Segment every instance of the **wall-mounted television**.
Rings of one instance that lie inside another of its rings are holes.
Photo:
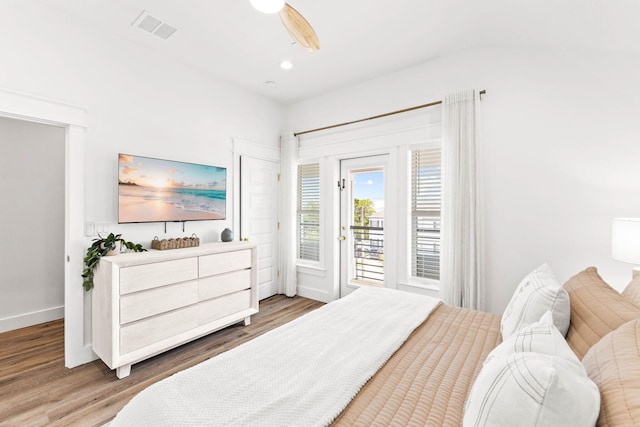
[[[175,222],[205,220],[218,220],[226,218],[226,168],[220,167],[153,158],[121,153],[118,157],[118,209],[119,223],[166,222]]]

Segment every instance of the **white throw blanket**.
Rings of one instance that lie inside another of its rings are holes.
[[[233,349],[176,374],[147,388],[131,400],[114,419],[110,426],[318,426],[330,424],[348,404],[362,387],[384,364],[441,301],[433,298],[389,289],[364,287],[341,299],[333,302]]]

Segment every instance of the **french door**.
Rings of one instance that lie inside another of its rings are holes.
[[[384,241],[385,173],[388,163],[388,155],[378,155],[342,160],[340,164],[341,173],[338,185],[341,192],[340,205],[340,295],[344,296],[361,286],[384,287]]]

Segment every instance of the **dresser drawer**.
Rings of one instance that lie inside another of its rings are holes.
[[[252,259],[251,250],[245,250],[207,255],[199,257],[199,278],[215,275],[232,271],[250,268]]]
[[[198,302],[198,282],[195,280],[172,285],[164,286],[122,296],[120,300],[120,323],[124,324],[128,323],[187,306]]]
[[[199,279],[199,300],[202,301],[218,297],[251,288],[251,270],[246,269]]]
[[[197,278],[198,266],[198,258],[189,258],[125,267],[120,269],[120,294],[123,295],[128,293],[140,291],[160,286],[192,280]]]
[[[200,311],[199,305],[193,305],[185,308],[152,317],[133,323],[123,326],[120,331],[120,354],[125,354],[193,329],[199,327],[198,318]]]
[[[243,310],[251,308],[251,290],[245,290],[217,298],[198,303],[200,324],[203,325]]]

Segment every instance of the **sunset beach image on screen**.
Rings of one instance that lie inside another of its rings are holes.
[[[124,154],[119,154],[118,163],[118,202],[119,223],[150,222],[161,222],[226,219],[226,168]]]

